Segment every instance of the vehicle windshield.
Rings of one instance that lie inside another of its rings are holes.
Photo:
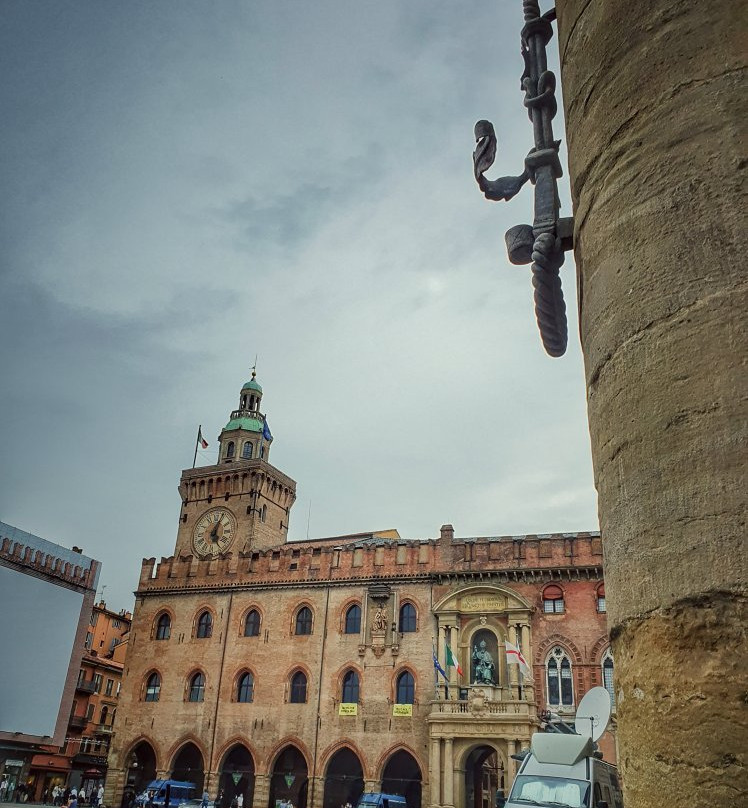
[[[548,806],[563,806],[567,808],[586,808],[588,799],[589,783],[582,781],[564,778],[529,775],[520,775],[515,779],[509,800],[513,804]]]

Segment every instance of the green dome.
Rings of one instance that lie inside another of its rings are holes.
[[[227,431],[239,429],[261,433],[263,430],[263,423],[257,419],[249,417],[240,417],[236,418],[232,418],[223,429]]]
[[[252,390],[257,391],[261,393],[262,389],[261,385],[253,378],[245,383],[242,388],[242,391],[247,390]]]

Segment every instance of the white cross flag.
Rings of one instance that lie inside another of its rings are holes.
[[[530,667],[519,649],[507,640],[505,646],[506,650],[507,662],[510,664],[515,664],[519,665],[520,670],[525,678],[532,678],[532,671]]]

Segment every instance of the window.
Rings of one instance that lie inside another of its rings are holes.
[[[342,702],[347,703],[358,703],[359,697],[359,678],[357,672],[353,670],[349,670],[345,675],[343,679],[342,690]]]
[[[355,604],[348,608],[345,618],[344,634],[359,634],[361,627],[361,609],[359,605]]]
[[[93,680],[94,690],[96,693],[100,693],[102,688],[103,678],[101,674],[94,674]]]
[[[291,680],[290,697],[290,703],[306,703],[307,697],[307,677],[303,672],[299,671],[293,675]]]
[[[84,645],[87,650],[90,650],[92,646],[93,640],[93,635],[91,632],[87,632]]]
[[[243,444],[242,451],[242,459],[251,459],[253,451],[253,445],[251,441],[247,441]]]
[[[267,516],[267,506],[265,505],[264,504],[260,510],[260,517],[263,524],[266,520]]]
[[[253,609],[246,616],[244,627],[244,637],[258,636],[259,634],[261,621],[258,611]]]
[[[574,705],[571,662],[562,647],[556,646],[549,657],[546,664],[548,702],[549,706],[566,707]]]
[[[610,649],[608,649],[603,656],[602,665],[602,674],[603,684],[610,696],[612,709],[615,709],[615,694],[613,677],[614,673],[614,661]]]
[[[233,441],[229,441],[227,445],[226,456],[228,458],[233,458],[235,454],[235,444]]]
[[[312,612],[307,606],[303,607],[297,612],[295,624],[295,635],[312,635]]]
[[[208,638],[212,636],[212,617],[209,611],[206,610],[200,614],[197,624],[196,637],[199,638]]]
[[[107,706],[103,706],[101,710],[100,718],[100,722],[99,723],[106,726],[108,713],[108,708]]]
[[[113,652],[116,647],[120,644],[120,639],[118,638],[114,638],[111,640],[110,647],[110,651]]]
[[[415,687],[413,675],[409,671],[405,671],[398,676],[396,686],[396,703],[401,704],[414,704]]]
[[[597,609],[598,613],[606,613],[606,601],[604,583],[598,587],[597,592]]]
[[[254,682],[252,673],[246,672],[239,678],[237,690],[237,701],[243,703],[251,703],[253,699]]]
[[[82,685],[85,682],[86,678],[86,672],[84,669],[80,669],[79,671],[77,683],[78,685]]]
[[[406,602],[401,606],[399,616],[399,632],[404,633],[415,632],[417,627],[416,610],[412,604]]]
[[[161,681],[159,674],[154,672],[149,677],[146,684],[145,699],[146,702],[155,702],[159,700],[160,693]]]
[[[200,671],[192,676],[189,684],[188,695],[188,702],[203,702],[204,698],[205,684],[205,677]]]
[[[92,627],[95,627],[97,623],[98,617],[98,613],[99,612],[93,611],[90,618],[89,622]]]
[[[158,618],[155,636],[156,640],[168,640],[170,637],[171,620],[168,614],[164,613]]]
[[[114,683],[114,679],[108,678],[106,683],[105,694],[107,696],[112,696]]]
[[[95,706],[93,703],[89,703],[87,708],[86,715],[86,719],[90,722],[93,718]]]
[[[118,619],[114,619],[112,622],[112,626],[115,628],[120,628],[121,624],[119,620]]]
[[[563,592],[560,587],[554,585],[546,587],[543,592],[543,611],[546,613],[564,613],[564,603]]]

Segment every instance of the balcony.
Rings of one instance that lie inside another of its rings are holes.
[[[68,724],[69,728],[81,730],[85,729],[88,723],[88,718],[85,716],[81,716],[71,715]]]
[[[77,681],[76,686],[76,690],[85,693],[91,694],[95,692],[95,688],[93,680],[82,679]]]
[[[111,724],[99,723],[94,731],[98,734],[107,735],[111,735],[113,731],[113,728]]]

